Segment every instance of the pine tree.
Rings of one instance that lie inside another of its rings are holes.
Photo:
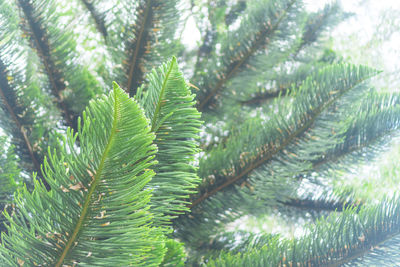
[[[98,1],[78,0],[68,2],[57,0],[0,0],[0,86],[1,126],[8,137],[0,138],[0,201],[1,215],[0,266],[7,266],[226,266],[337,266],[343,264],[370,264],[397,259],[392,254],[399,246],[400,206],[397,196],[385,198],[376,203],[358,197],[351,188],[339,191],[332,186],[337,171],[346,172],[379,155],[399,127],[400,103],[398,95],[378,92],[369,82],[380,74],[371,67],[350,65],[327,47],[324,41],[325,32],[350,15],[342,12],[338,3],[334,3],[315,13],[307,12],[301,0],[211,1],[143,0]],[[303,228],[305,233],[301,238],[289,238],[277,234],[255,233],[249,230],[229,230],[230,224],[247,217],[259,218],[274,213],[287,220],[307,220],[311,226]],[[186,13],[195,17],[202,35],[201,45],[194,51],[188,51],[179,39]],[[371,249],[384,242],[384,249]]]

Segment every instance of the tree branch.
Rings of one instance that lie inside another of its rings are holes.
[[[65,78],[63,74],[57,67],[56,63],[52,60],[50,52],[51,51],[49,41],[47,35],[39,21],[36,20],[33,15],[34,9],[30,1],[26,0],[18,0],[20,6],[24,14],[29,27],[29,34],[33,40],[34,46],[37,50],[38,55],[41,59],[50,82],[52,92],[56,99],[57,99],[57,103],[61,110],[67,125],[76,131],[77,131],[77,123],[75,114],[68,107],[64,101],[62,94],[63,91],[66,87],[64,83]]]
[[[208,92],[204,99],[200,99],[197,106],[198,110],[201,111],[205,110],[210,104],[211,101],[223,87],[227,81],[229,81],[240,70],[241,66],[245,64],[252,55],[258,51],[261,47],[266,45],[270,42],[271,38],[264,38],[269,34],[277,30],[280,24],[290,8],[291,8],[296,1],[297,0],[293,0],[282,13],[276,23],[272,26],[266,25],[262,28],[258,34],[255,34],[255,37],[251,47],[244,53],[240,55],[238,59],[232,59],[230,64],[227,68],[227,73],[218,75],[218,82],[214,87],[210,88],[206,88]]]
[[[254,160],[247,165],[239,171],[239,173],[223,177],[224,182],[215,188],[208,192],[205,192],[195,199],[189,207],[192,208],[198,205],[205,200],[222,190],[229,186],[234,184],[244,178],[248,175],[254,170],[267,162],[280,152],[282,151],[290,144],[310,128],[321,113],[345,93],[353,88],[361,82],[368,78],[368,77],[358,81],[352,86],[346,89],[339,93],[334,96],[324,104],[316,108],[310,113],[305,112],[304,116],[305,120],[299,128],[287,136],[285,140],[279,142],[279,146],[271,146],[269,150],[267,149],[257,155]]]
[[[96,27],[103,37],[104,39],[104,41],[106,41],[108,36],[107,30],[105,25],[104,16],[103,16],[97,11],[92,2],[90,2],[87,0],[81,0],[82,2],[86,7],[90,13],[95,22],[96,26]]]
[[[47,182],[44,178],[40,167],[41,163],[38,159],[36,154],[31,144],[27,135],[27,131],[21,122],[18,116],[19,113],[16,109],[21,106],[17,102],[17,97],[14,91],[9,84],[7,77],[12,77],[7,75],[7,71],[4,64],[0,59],[0,98],[1,98],[5,108],[5,112],[10,114],[12,120],[15,124],[14,130],[16,128],[14,135],[20,135],[22,138],[22,146],[26,149],[28,153],[34,168],[40,178],[48,190],[49,186]]]
[[[140,28],[137,31],[138,33],[135,40],[131,45],[134,49],[133,55],[131,57],[129,65],[128,78],[126,88],[127,92],[131,97],[135,95],[138,87],[139,87],[144,79],[145,74],[144,73],[139,66],[140,62],[140,57],[148,53],[148,47],[146,47],[149,36],[149,31],[145,30],[152,24],[153,10],[152,0],[145,1],[143,6],[139,7]]]

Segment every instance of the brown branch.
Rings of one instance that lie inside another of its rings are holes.
[[[36,156],[32,146],[27,135],[26,130],[18,118],[17,113],[14,109],[18,106],[16,103],[10,104],[9,99],[12,93],[12,98],[16,101],[16,97],[12,88],[11,88],[7,79],[7,72],[4,64],[0,59],[0,98],[4,101],[2,101],[5,107],[5,112],[9,113],[11,117],[13,122],[15,123],[15,127],[17,131],[22,137],[23,142],[23,146],[25,147],[28,152],[35,170],[38,174],[41,180],[48,190],[50,188],[49,185],[45,179],[41,170],[39,161]]]
[[[102,35],[105,41],[107,40],[108,35],[107,30],[105,26],[104,16],[103,16],[100,14],[98,12],[95,8],[92,2],[90,2],[87,0],[81,0],[86,7],[90,13],[95,22],[96,26],[96,27],[98,30]]]
[[[228,73],[225,75],[219,75],[222,77],[211,91],[207,95],[204,99],[200,100],[197,107],[199,111],[204,111],[205,107],[209,105],[209,103],[216,95],[218,91],[222,88],[224,84],[232,78],[254,53],[258,51],[261,45],[267,45],[272,38],[265,39],[265,36],[270,33],[276,31],[278,27],[287,13],[287,12],[296,1],[297,0],[293,0],[288,6],[286,10],[283,12],[278,20],[272,27],[266,26],[260,31],[260,33],[255,35],[256,37],[254,42],[250,49],[249,49],[241,56],[239,60],[233,60],[232,62],[228,67]]]
[[[257,94],[257,95],[247,100],[241,101],[239,102],[243,105],[258,105],[265,101],[278,97],[279,95],[283,95],[290,90],[290,87],[288,85],[287,87],[283,86],[283,87],[275,91],[269,91]]]
[[[143,18],[140,27],[139,32],[134,43],[135,49],[131,59],[129,68],[127,85],[126,89],[130,96],[134,96],[138,87],[139,87],[144,78],[144,72],[140,69],[139,64],[139,55],[143,56],[146,52],[146,44],[149,34],[149,32],[145,30],[152,21],[152,5],[151,0],[147,0],[145,3]]]
[[[43,64],[50,82],[52,93],[56,97],[58,105],[62,111],[63,117],[65,120],[67,125],[76,131],[77,131],[76,119],[74,114],[67,106],[63,99],[62,92],[66,87],[64,83],[64,78],[61,72],[51,57],[50,51],[51,51],[49,42],[48,38],[46,34],[42,29],[42,25],[34,18],[33,14],[34,8],[28,0],[18,0],[20,6],[24,14],[29,26],[29,34],[34,41],[34,45]]]
[[[280,203],[286,206],[296,207],[297,208],[309,210],[328,211],[342,211],[350,207],[357,207],[357,210],[361,209],[362,203],[337,201],[333,200],[329,201],[322,200],[300,199],[294,199],[293,198],[283,201],[277,201]]]

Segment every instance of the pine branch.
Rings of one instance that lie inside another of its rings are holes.
[[[198,152],[198,145],[197,141],[201,123],[200,119],[201,115],[194,107],[194,95],[192,95],[182,73],[179,69],[176,59],[172,58],[169,62],[155,69],[145,78],[150,82],[140,88],[137,93],[136,98],[143,107],[150,122],[151,131],[156,135],[155,143],[159,149],[156,159],[158,163],[155,168],[156,175],[149,184],[149,188],[154,188],[153,195],[151,202],[152,206],[151,210],[154,214],[157,221],[164,226],[170,224],[170,220],[174,218],[179,214],[188,211],[186,199],[194,192],[199,180],[196,174],[197,170],[195,166],[195,157]]]
[[[300,138],[303,134],[309,130],[324,110],[328,108],[346,93],[365,80],[370,78],[371,74],[365,73],[360,74],[359,80],[349,81],[346,73],[350,70],[344,66],[340,66],[335,70],[328,68],[318,74],[321,76],[328,75],[337,72],[337,75],[344,75],[342,78],[336,77],[338,83],[337,87],[342,88],[330,93],[320,93],[325,95],[325,103],[321,98],[308,110],[302,111],[299,115],[298,119],[294,119],[295,125],[288,125],[289,121],[284,123],[280,122],[275,126],[270,127],[285,127],[286,130],[278,129],[274,129],[279,137],[279,132],[283,134],[285,130],[289,132],[281,139],[264,144],[264,148],[258,150],[257,154],[250,154],[246,159],[242,159],[242,154],[237,163],[240,167],[233,167],[238,169],[234,170],[219,171],[219,173],[226,175],[217,178],[221,182],[202,190],[202,193],[195,197],[190,207],[192,208],[219,192],[232,185],[246,178],[251,172],[272,159],[291,144]],[[310,76],[303,84],[303,86],[309,86],[310,90],[317,90],[312,88],[318,88]],[[352,69],[357,73],[359,70]],[[275,134],[270,133],[273,137]],[[332,91],[332,88],[327,89]],[[275,122],[269,122],[273,124]]]
[[[343,140],[327,151],[324,154],[312,161],[314,171],[320,171],[327,167],[326,164],[335,164],[340,165],[342,161],[348,169],[353,161],[348,159],[356,152],[354,157],[356,161],[361,158],[360,153],[365,153],[367,149],[373,149],[372,154],[377,154],[382,151],[373,145],[379,143],[400,127],[400,101],[398,95],[382,95],[375,93],[369,93],[359,105],[357,112],[355,113],[353,104],[348,110],[353,110],[353,115],[348,117],[347,124],[349,124],[345,132],[340,134]],[[339,126],[338,129],[331,129],[336,132],[339,131]],[[339,168],[336,165],[335,169]]]
[[[279,86],[281,87],[277,90],[273,91],[268,91],[261,93],[257,94],[257,95],[250,99],[239,102],[243,105],[259,105],[262,103],[275,98],[281,95],[286,95],[284,94],[288,93],[291,88],[292,85],[286,85],[288,86],[282,85]]]
[[[7,230],[4,226],[5,218],[2,211],[6,208],[10,214],[13,208],[12,201],[12,197],[15,192],[19,189],[22,182],[21,171],[18,166],[19,162],[14,152],[15,147],[12,145],[7,148],[6,144],[7,138],[4,136],[0,136],[0,150],[3,152],[0,156],[0,233]]]
[[[66,87],[64,82],[65,80],[64,75],[57,65],[53,60],[51,54],[51,49],[47,34],[43,29],[43,27],[37,19],[35,19],[34,12],[35,10],[30,0],[18,0],[19,5],[25,17],[26,22],[29,26],[29,30],[28,33],[33,40],[34,45],[33,45],[36,49],[39,57],[40,57],[51,85],[51,89],[54,96],[57,100],[57,103],[61,110],[66,123],[70,127],[76,131],[77,129],[77,125],[76,118],[77,114],[75,114],[65,102],[62,93]]]
[[[94,21],[95,21],[96,27],[103,37],[104,40],[106,41],[108,37],[107,29],[106,28],[105,23],[105,19],[103,15],[98,12],[93,4],[93,1],[89,0],[81,0],[90,13]]]
[[[16,198],[17,212],[12,216],[5,214],[9,222],[7,234],[2,233],[0,248],[0,261],[9,266],[16,266],[22,261],[28,266],[34,266],[38,263],[48,266],[61,266],[79,264],[93,266],[100,264],[111,266],[159,266],[165,252],[164,237],[159,229],[152,227],[152,215],[148,210],[151,191],[144,188],[154,174],[149,168],[154,164],[156,148],[152,143],[154,136],[150,131],[147,120],[138,104],[128,97],[118,86],[114,84],[114,91],[101,99],[92,102],[83,114],[83,123],[76,135],[70,129],[59,151],[49,151],[48,161],[45,161],[44,172],[52,190],[47,192],[40,183],[36,182],[34,191],[30,193],[25,189],[20,191]],[[78,133],[80,137],[80,148],[76,150],[75,141]]]
[[[150,52],[151,48],[149,42],[150,34],[150,30],[154,28],[156,22],[153,17],[153,11],[159,7],[157,1],[151,0],[141,1],[137,12],[138,16],[137,23],[138,27],[139,28],[135,29],[136,33],[136,38],[132,44],[131,42],[129,49],[134,50],[129,60],[129,67],[127,75],[128,75],[126,89],[130,96],[134,96],[137,90],[142,83],[144,79],[145,74],[142,68],[140,68],[140,57]]]
[[[339,211],[339,212],[349,208],[356,207],[359,209],[361,207],[360,203],[354,203],[345,201],[345,202],[341,201],[331,200],[332,201],[327,201],[320,199],[315,200],[311,199],[298,199],[290,198],[290,199],[283,201],[278,200],[278,202],[284,205],[307,210],[326,211]]]
[[[341,266],[347,263],[351,264],[353,260],[369,253],[375,253],[375,248],[384,244],[389,241],[394,240],[394,244],[398,243],[400,219],[399,214],[400,205],[397,196],[390,199],[384,199],[380,204],[363,206],[358,212],[353,208],[349,208],[340,213],[333,213],[326,218],[317,221],[315,225],[308,228],[308,232],[305,236],[291,240],[286,239],[282,240],[264,238],[264,245],[258,244],[258,247],[249,247],[240,253],[230,252],[223,252],[213,260],[208,262],[207,266],[262,266],[266,261],[273,266]]]
[[[285,75],[283,81],[276,80],[277,85],[274,91],[270,90],[256,94],[248,100],[240,101],[242,105],[259,105],[269,100],[279,96],[280,92],[283,96],[290,88],[292,83],[298,85],[308,76],[303,73],[310,73],[311,70],[320,68],[327,64],[323,55],[320,59],[304,62],[298,58],[299,53],[305,50],[309,46],[316,44],[321,35],[328,29],[336,25],[340,21],[339,19],[343,15],[337,2],[333,4],[327,4],[322,11],[316,12],[309,15],[305,23],[303,31],[298,44],[295,45],[287,60],[292,60],[303,65],[294,72],[298,77],[292,78],[289,73]],[[275,81],[275,77],[271,79]],[[302,74],[304,75],[299,75],[298,73]]]
[[[312,60],[309,62],[299,62],[297,61],[293,62],[288,59],[285,63],[289,63],[294,65],[300,63],[301,65],[294,70],[281,71],[284,73],[280,73],[269,78],[270,79],[267,84],[257,90],[258,92],[251,95],[251,97],[246,100],[238,100],[242,105],[253,106],[259,106],[266,102],[282,95],[283,96],[289,92],[292,87],[297,87],[301,86],[302,82],[311,74],[335,62],[335,61],[326,59],[326,55],[325,54],[316,60]],[[268,89],[264,89],[270,84],[272,88]]]
[[[225,16],[225,22],[227,26],[232,25],[237,19],[241,13],[245,11],[247,4],[245,0],[239,0],[238,2],[231,7],[230,8],[228,12]]]
[[[309,15],[305,24],[304,31],[302,35],[301,40],[292,57],[296,58],[298,54],[302,51],[303,48],[311,44],[315,43],[325,30],[336,25],[343,20],[339,20],[349,16],[349,14],[344,14],[341,10],[338,2],[335,2],[331,4],[326,4],[323,10],[318,12],[313,13]]]
[[[205,96],[198,101],[198,110],[201,111],[205,110],[211,103],[212,99],[215,98],[219,91],[223,88],[225,84],[239,72],[241,67],[246,64],[250,57],[252,56],[263,47],[267,46],[272,39],[267,37],[273,34],[278,28],[281,22],[286,18],[287,14],[293,5],[295,4],[296,0],[291,0],[287,5],[284,10],[278,12],[275,16],[276,21],[271,25],[269,20],[269,24],[265,23],[258,33],[255,34],[254,38],[252,38],[249,45],[245,51],[228,60],[229,64],[223,71],[219,70],[217,72],[217,82],[214,86],[206,85],[205,91],[207,92]]]
[[[123,13],[123,18],[116,14],[113,17],[118,18],[110,22],[109,38],[112,45],[108,47],[115,64],[114,79],[120,82],[122,86],[131,96],[135,95],[138,89],[145,81],[145,74],[165,61],[170,59],[171,55],[178,53],[179,46],[177,42],[174,38],[176,30],[178,27],[179,17],[178,13],[177,0],[164,1],[160,0],[142,0],[134,2],[125,0],[120,3],[127,12]],[[114,29],[118,29],[116,33]]]
[[[24,124],[20,119],[19,115],[26,109],[17,102],[18,97],[13,89],[9,84],[9,80],[14,78],[11,76],[9,76],[6,68],[4,64],[0,58],[0,97],[2,101],[5,108],[5,112],[9,114],[15,126],[12,128],[16,130],[13,134],[15,139],[21,140],[21,148],[27,151],[29,155],[35,171],[37,172],[44,185],[49,189],[49,185],[44,178],[42,173],[41,168],[42,161],[38,159],[37,153],[35,152],[31,143],[27,135],[27,131],[24,126]]]

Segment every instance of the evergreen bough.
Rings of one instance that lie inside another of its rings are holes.
[[[360,199],[351,189],[341,190],[334,185],[336,173],[349,171],[380,154],[399,127],[400,114],[399,95],[379,92],[367,82],[380,74],[370,67],[347,64],[323,43],[325,31],[347,17],[336,2],[317,12],[308,13],[300,0],[212,1],[205,3],[192,1],[189,9],[184,10],[186,1],[129,0],[101,1],[74,0],[67,6],[60,0],[0,0],[0,124],[7,136],[0,139],[0,201],[1,215],[0,266],[7,266],[250,266],[322,266],[390,264],[396,261],[400,230],[400,203],[397,195],[385,197],[375,204],[367,198]],[[282,218],[306,220],[309,224],[301,237],[289,238],[276,234],[254,233],[249,229],[231,232],[229,224],[242,222],[245,217],[261,218],[277,211]],[[197,51],[187,51],[177,38],[183,24],[182,15],[190,13],[198,23],[203,40]],[[110,90],[110,80],[117,81]],[[319,218],[312,221],[307,214]],[[179,70],[176,55],[182,64]]]

